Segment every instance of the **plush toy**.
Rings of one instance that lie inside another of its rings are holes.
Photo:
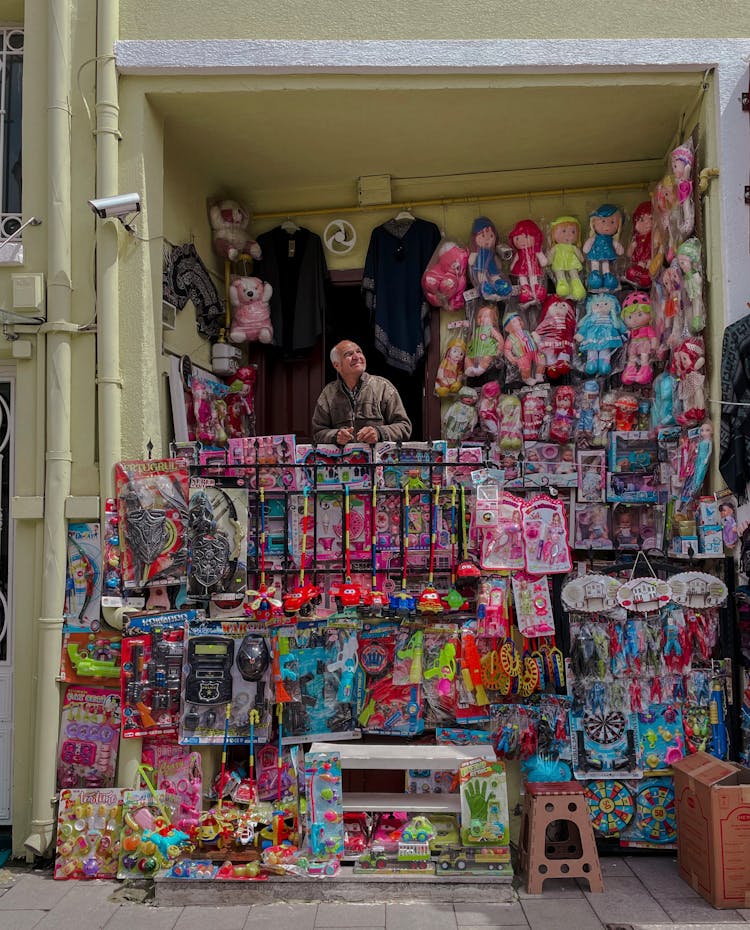
[[[613,352],[621,347],[627,336],[627,329],[621,319],[619,301],[611,294],[589,294],[586,303],[586,313],[578,323],[574,339],[579,344],[579,348],[585,359],[584,371],[588,375],[609,375],[612,370],[611,357]]]
[[[469,269],[474,286],[478,289],[481,299],[494,302],[507,298],[512,292],[512,286],[501,270],[500,259],[509,256],[509,250],[500,246],[497,229],[489,218],[483,216],[476,218],[472,226],[471,249],[469,257]]]
[[[539,323],[533,335],[540,351],[545,359],[548,378],[556,379],[569,373],[573,354],[573,342],[576,325],[575,305],[571,301],[552,294],[544,303]]]
[[[510,274],[517,279],[519,286],[519,300],[522,305],[544,300],[547,295],[547,287],[543,269],[548,263],[547,257],[542,250],[543,242],[543,233],[537,224],[529,219],[518,221],[509,234],[509,243],[513,250],[513,256],[510,267]]]
[[[498,446],[505,452],[513,452],[521,450],[523,442],[522,407],[520,399],[514,395],[503,395],[499,400],[497,407],[499,423],[498,436]]]
[[[590,267],[588,279],[588,291],[616,291],[619,285],[617,278],[613,271],[614,263],[618,256],[623,254],[624,250],[619,238],[622,225],[622,213],[614,204],[603,204],[590,214],[590,234],[583,246],[582,252],[586,257]]]
[[[464,368],[467,346],[463,334],[450,337],[436,375],[435,394],[439,397],[444,397],[458,392],[464,382]]]
[[[583,255],[580,248],[581,242],[581,230],[579,221],[574,217],[565,215],[555,218],[550,227],[550,248],[547,254],[548,263],[556,282],[556,294],[561,297],[570,297],[576,301],[584,298],[586,294],[585,288],[578,275],[583,268]]]
[[[645,289],[651,287],[652,277],[649,271],[649,267],[651,260],[653,217],[651,201],[645,201],[638,205],[633,213],[633,234],[626,253],[630,261],[629,266],[625,272],[625,279],[634,286]]]
[[[487,433],[493,437],[497,437],[499,430],[499,423],[498,404],[500,400],[500,384],[496,381],[491,381],[484,384],[481,389],[479,397],[478,412],[479,426]]]
[[[250,255],[253,259],[260,260],[262,253],[259,245],[249,234],[247,230],[250,220],[250,215],[247,209],[236,201],[227,199],[216,202],[209,202],[209,218],[213,233],[213,247],[216,254],[225,259],[234,262],[243,254]]]
[[[686,299],[685,303],[689,302],[690,311],[687,328],[692,334],[698,334],[705,328],[706,318],[702,296],[701,254],[702,250],[700,239],[693,237],[680,244],[677,249],[677,261],[682,272],[684,291]]]
[[[703,339],[699,336],[687,338],[674,350],[671,365],[671,372],[677,379],[677,394],[681,407],[675,418],[680,426],[696,426],[702,422],[706,415],[704,390],[705,374],[705,350]]]
[[[518,370],[521,379],[531,385],[543,381],[545,369],[544,356],[539,352],[533,336],[525,327],[524,322],[517,310],[510,310],[505,315],[503,321],[503,328],[505,339],[504,352],[507,362]]]
[[[464,305],[463,293],[466,288],[466,272],[469,255],[468,251],[452,241],[446,241],[441,243],[422,277],[422,287],[428,302],[433,306],[452,311],[462,309]]]
[[[551,442],[560,443],[566,443],[570,441],[573,433],[575,410],[575,390],[569,386],[562,386],[555,389],[552,402],[552,418],[549,431],[549,438]]]
[[[478,416],[476,406],[478,398],[478,392],[473,388],[465,386],[460,389],[456,400],[446,410],[443,421],[443,435],[448,441],[459,442],[477,426]]]
[[[230,280],[229,298],[232,309],[232,324],[229,336],[230,340],[236,343],[257,341],[267,344],[273,340],[273,330],[270,317],[269,301],[273,292],[271,285],[256,277],[247,277],[235,276]]]
[[[634,292],[625,299],[622,305],[621,318],[630,333],[627,350],[627,363],[622,375],[622,383],[648,385],[653,379],[653,364],[658,346],[658,337],[652,325],[652,312],[649,295],[644,292]]]
[[[497,363],[503,352],[504,342],[502,335],[499,330],[499,316],[497,307],[493,304],[486,304],[479,307],[474,318],[472,334],[467,350],[464,373],[467,378],[481,376]]]

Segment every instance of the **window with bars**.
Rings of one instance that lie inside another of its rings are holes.
[[[17,27],[0,27],[0,178],[1,192],[0,215],[0,239],[4,240],[17,231],[21,224],[22,168],[22,91],[24,32]]]

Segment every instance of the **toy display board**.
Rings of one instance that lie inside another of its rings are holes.
[[[430,489],[435,483],[444,484],[444,469],[439,466],[446,461],[447,443],[443,440],[435,440],[431,442],[381,442],[376,445],[375,460],[377,464],[375,476],[379,486],[383,488],[397,488],[407,485],[416,489],[421,488]]]
[[[185,624],[196,619],[195,611],[128,615],[122,649],[122,738],[149,736],[173,737],[177,735],[179,717],[180,687],[182,671],[183,637]]]
[[[261,487],[268,491],[291,491],[299,488],[295,467],[282,467],[295,465],[296,441],[294,434],[285,435],[269,436],[242,437],[229,440],[227,460],[228,464],[254,466],[240,471],[247,475],[248,485],[251,489]]]
[[[57,783],[59,788],[111,788],[114,783],[119,743],[120,723],[120,690],[72,685],[66,689],[61,716],[57,768]]]
[[[188,508],[188,470],[185,460],[155,460],[120,462],[115,467],[115,481],[117,494],[121,553],[121,570],[124,588],[129,589],[183,583],[186,578],[186,550],[185,533]]]
[[[461,808],[461,836],[463,844],[468,846],[506,847],[506,861],[510,861],[509,836],[509,816],[505,764],[500,761],[492,763],[479,759],[460,764],[459,777]]]
[[[302,467],[298,482],[300,489],[317,487],[321,488],[340,489],[347,484],[352,492],[358,488],[368,489],[371,485],[371,473],[372,451],[370,446],[353,443],[343,447],[332,444],[297,444],[295,451],[295,462]]]
[[[248,489],[235,483],[245,480],[222,477],[220,484],[215,478],[193,476],[189,483],[189,503],[187,537],[188,556],[187,571],[187,594],[189,598],[206,598],[219,599],[224,595],[235,595],[247,588],[247,561]]]
[[[307,845],[313,857],[320,859],[340,858],[344,850],[344,829],[342,799],[342,778],[340,758],[337,753],[309,752],[305,756],[305,795],[307,799]]]
[[[230,745],[248,745],[250,737],[249,713],[258,710],[259,720],[254,732],[259,742],[267,740],[270,717],[272,652],[262,626],[245,620],[218,620],[188,623],[185,634],[179,743],[186,745],[220,745],[225,742]]]
[[[182,848],[188,845],[189,839],[185,833],[174,828],[171,823],[172,811],[167,807],[165,793],[159,791],[152,793],[147,790],[124,791],[123,800],[123,822],[120,843],[120,854],[117,879],[152,877],[159,869],[166,868],[181,854]]]
[[[121,633],[112,631],[108,632],[101,630],[96,633],[78,632],[64,632],[61,658],[60,679],[68,683],[119,686],[120,675]]]
[[[102,789],[64,789],[60,792],[57,823],[56,853],[54,871],[54,879],[107,879],[116,877],[120,849],[119,844],[122,820],[123,790],[118,788]]]
[[[70,631],[79,630],[97,632],[100,627],[102,582],[102,549],[99,523],[70,523],[68,527],[68,559],[66,579],[66,594],[63,616],[65,620],[65,629]]]
[[[622,848],[650,848],[673,849],[676,845],[677,828],[676,823],[673,780],[669,777],[646,777],[640,781],[598,780],[587,782],[585,791],[593,828],[598,835],[608,839],[617,838]]]

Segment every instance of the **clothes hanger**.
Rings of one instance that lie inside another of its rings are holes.
[[[409,209],[405,209],[397,214],[394,218],[395,222],[403,221],[408,221],[415,222],[415,217]]]
[[[296,233],[300,228],[292,219],[291,217],[287,217],[280,225],[282,229],[290,235]]]

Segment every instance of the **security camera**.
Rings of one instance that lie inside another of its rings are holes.
[[[139,213],[141,209],[140,196],[137,192],[128,194],[89,200],[88,202],[91,208],[101,219],[110,218],[119,218],[122,222],[124,217],[130,214]]]

